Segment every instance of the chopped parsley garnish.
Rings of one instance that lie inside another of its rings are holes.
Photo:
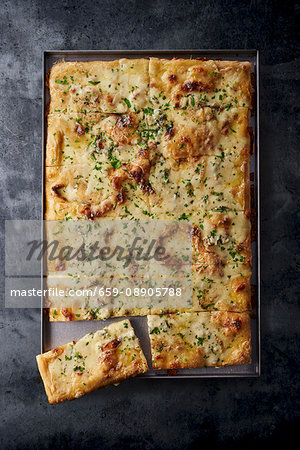
[[[62,80],[61,80],[57,78],[55,78],[55,82],[59,84],[66,85],[68,85],[69,84],[65,75]]]
[[[131,102],[126,98],[123,99],[126,104],[128,107],[129,108],[131,108]]]
[[[153,328],[150,332],[150,334],[156,334],[156,335],[160,334],[160,331],[158,327]]]
[[[184,213],[177,219],[180,220],[188,220],[188,216],[189,217],[186,213]]]

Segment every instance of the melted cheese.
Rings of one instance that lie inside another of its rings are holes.
[[[151,57],[150,62],[146,60],[95,61],[88,63],[59,63],[52,68],[49,80],[51,98],[46,157],[46,183],[46,220],[57,220],[73,218],[99,220],[105,218],[154,219],[189,221],[197,230],[198,241],[194,242],[193,281],[193,295],[190,301],[190,308],[196,310],[214,310],[243,311],[251,309],[250,293],[251,253],[249,221],[247,217],[249,209],[249,159],[250,151],[249,120],[251,105],[251,64],[246,62],[182,60],[161,60]],[[129,303],[118,308],[57,308],[51,312],[50,320],[64,320],[101,319],[112,316],[148,314],[161,311],[141,305],[137,307]],[[63,265],[49,264],[49,283],[59,287],[69,285],[68,273],[73,276],[84,275],[90,277],[99,272],[95,265],[86,268],[67,262]],[[78,287],[89,286],[93,281],[78,278]],[[71,236],[60,244],[66,245]],[[168,311],[181,310],[179,307]]]
[[[87,115],[78,118],[57,115],[53,114],[48,116],[48,126],[46,156],[46,166],[78,165],[87,164],[93,165],[96,161],[103,162],[114,161],[119,164],[128,162],[134,159],[145,143],[141,133],[143,127],[142,116],[132,113],[127,113],[122,115],[110,114],[109,115],[97,114],[92,118]]]
[[[83,218],[86,219],[99,217],[112,218],[119,218],[134,215],[135,218],[144,218],[149,214],[147,202],[147,197],[133,179],[128,180],[128,171],[121,172],[120,177],[124,175],[124,181],[122,186],[117,186],[114,182],[111,175],[113,171],[110,160],[96,162],[94,166],[86,165],[74,166],[52,167],[46,168],[46,207],[45,220],[52,220],[77,219]]]
[[[215,309],[233,311],[240,311],[251,310],[251,299],[250,284],[252,259],[251,248],[250,221],[243,213],[230,212],[226,213],[205,213],[199,225],[194,228],[193,241],[194,246],[193,281],[193,304],[195,309],[211,310]]]
[[[50,112],[71,114],[82,113],[88,114],[98,112],[113,113],[124,113],[130,110],[138,110],[146,106],[149,86],[149,74],[148,70],[149,62],[144,59],[129,60],[125,59],[111,61],[73,62],[64,62],[54,65],[50,72],[49,81],[49,86],[51,98],[50,108]]]
[[[250,108],[252,102],[251,97],[252,93],[251,82],[251,63],[232,61],[203,61],[183,59],[169,60],[151,58],[149,67],[150,75],[150,96],[152,103],[156,106],[163,108],[167,108],[170,106],[176,108],[187,108],[196,109],[205,106],[221,106],[227,108],[233,106]]]
[[[159,142],[159,150],[167,157],[171,158],[175,161],[187,160],[193,161],[200,156],[219,155],[217,156],[232,154],[233,150],[236,154],[243,154],[248,155],[250,150],[249,125],[249,111],[247,108],[215,109],[206,107],[196,110],[181,109],[177,110],[170,107],[164,110],[156,109],[149,118],[149,122],[154,130],[154,142]]]
[[[252,307],[251,302],[251,267],[246,265],[239,268],[237,275],[237,270],[231,270],[230,265],[225,265],[222,269],[221,273],[210,273],[211,266],[208,266],[204,273],[193,272],[193,309],[197,311],[212,311],[216,310],[227,311],[251,311]]]
[[[248,313],[213,312],[209,313],[204,312],[200,313],[186,313],[170,315],[148,315],[148,326],[151,344],[152,360],[152,365],[155,370],[162,369],[173,369],[218,366],[245,364],[250,363],[251,348],[250,337],[250,321]]]
[[[37,357],[38,366],[42,377],[49,402],[53,404],[76,398],[104,386],[117,383],[129,377],[135,376],[148,370],[147,363],[129,320],[114,323],[94,333],[90,333],[79,340],[54,349]]]
[[[183,162],[175,165],[167,158],[161,155],[151,169],[149,181],[155,192],[149,197],[151,208],[151,214],[160,219],[185,219],[190,221],[194,224],[198,223],[198,217],[201,211],[223,211],[228,209],[249,210],[249,171],[248,158],[233,155],[224,158],[216,156],[198,158],[194,163]]]

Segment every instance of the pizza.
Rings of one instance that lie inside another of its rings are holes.
[[[149,198],[151,213],[156,219],[189,220],[193,225],[197,223],[204,211],[225,211],[230,210],[245,211],[249,210],[249,168],[248,159],[241,156],[231,155],[227,157],[211,156],[204,156],[191,163],[183,161],[175,165],[167,158],[161,154],[155,165],[150,169],[149,182],[153,190]]]
[[[134,159],[145,142],[143,131],[146,127],[143,114],[137,114],[132,112],[121,114],[98,114],[94,116],[80,115],[65,115],[49,114],[48,119],[47,151],[46,158],[46,166],[80,165],[91,164],[110,161],[111,166],[117,165],[117,161],[123,164]]]
[[[150,305],[142,301],[138,304],[128,299],[117,304],[99,298],[99,305],[90,305],[89,298],[68,304],[69,298],[59,307],[55,306],[55,295],[48,297],[50,321],[96,320],[131,315],[148,315],[154,369],[213,366],[249,363],[251,350],[250,342],[251,280],[252,264],[250,218],[250,156],[251,152],[250,119],[252,107],[251,63],[243,61],[223,61],[149,58],[145,59],[81,62],[62,62],[54,65],[50,72],[48,82],[51,100],[49,105],[45,165],[45,218],[48,223],[75,220],[88,230],[89,224],[103,224],[107,221],[150,221],[154,224],[160,221],[189,224],[191,228],[192,258],[191,270],[192,292],[187,304]],[[83,259],[78,263],[66,260],[48,261],[48,286],[68,290],[74,287],[88,289],[103,284],[108,287],[121,280],[119,269],[114,272]],[[87,230],[78,237],[71,232],[67,235],[55,235],[61,249],[75,241],[79,244],[90,242]],[[109,236],[110,243],[118,243],[118,232]],[[174,333],[165,325],[171,321]]]
[[[127,378],[146,372],[148,368],[145,357],[129,320],[123,320],[112,324],[100,330],[86,335],[80,339],[56,348],[46,353],[37,356],[38,367],[43,380],[49,403],[54,404],[80,397],[99,388],[118,383]]]
[[[197,225],[190,230],[192,241],[192,277],[193,287],[190,303],[184,307],[189,307],[195,310],[218,310],[239,311],[251,310],[251,288],[250,284],[252,260],[251,249],[250,220],[243,212],[206,212],[199,216]],[[48,258],[48,286],[53,288],[62,289],[66,292],[70,289],[79,289],[88,291],[102,285],[106,288],[120,287],[124,281],[125,277],[134,274],[133,285],[138,283],[137,275],[142,276],[151,273],[153,283],[155,275],[163,275],[163,270],[158,267],[159,273],[155,272],[156,267],[152,264],[138,268],[134,265],[126,271],[123,270],[123,262],[114,261],[113,265],[108,265],[98,259],[90,260],[88,251],[86,258],[74,259],[66,259]],[[47,225],[50,240],[62,244],[56,249],[57,254],[70,246],[79,249],[84,245],[87,249],[93,245],[96,235],[111,248],[115,248],[119,241],[119,235],[120,229],[117,222],[112,226],[110,221],[99,221],[92,224],[82,221],[75,227],[73,222],[50,222]],[[134,315],[145,315],[149,313],[160,313],[162,308],[158,303],[150,308],[146,301],[132,302],[128,297],[125,304],[113,302],[108,298],[105,302],[100,296],[96,301],[91,302],[89,296],[79,299],[78,307],[85,302],[86,310],[83,314],[73,314],[71,305],[75,305],[74,300],[66,296],[62,305],[56,296],[50,295],[49,302],[56,306],[55,315],[51,309],[50,320],[60,320],[64,316],[71,320],[82,320],[82,317],[93,317],[104,318],[129,314]],[[136,224],[124,220],[124,225],[131,231],[136,229]],[[169,312],[178,310],[171,303],[168,307]],[[119,282],[116,273],[123,277]],[[180,242],[177,237],[176,243],[179,249]],[[58,307],[60,303],[62,308],[61,315]],[[183,233],[182,239],[189,237]],[[52,257],[52,247],[48,252]],[[162,283],[163,279],[159,278],[157,282]],[[148,282],[144,277],[143,282]],[[147,225],[151,224],[150,220]]]
[[[166,369],[170,370],[177,369],[203,367],[217,367],[250,363],[251,357],[250,322],[249,313],[233,313],[222,311],[215,312],[183,313],[160,315],[148,315],[148,327],[150,338],[153,368],[157,370]]]
[[[93,219],[102,217],[106,219],[127,217],[142,218],[150,215],[148,204],[148,200],[147,187],[142,186],[134,180],[135,174],[140,166],[131,164],[125,165],[118,170],[111,172],[110,167],[107,162],[102,164],[98,162],[94,165],[58,166],[45,168],[46,180],[45,190],[46,192],[46,207],[45,220]],[[146,170],[147,161],[141,161]]]
[[[178,109],[171,108],[163,111],[154,108],[150,115],[147,113],[148,121],[151,127],[151,136],[162,154],[166,157],[170,158],[173,163],[184,161],[194,161],[201,156],[210,156],[215,155],[220,156],[234,153],[238,155],[247,155],[250,149],[249,122],[249,109],[245,108],[235,108],[233,107],[228,110],[208,107],[204,107],[196,110]]]
[[[252,260],[250,226],[250,220],[243,212],[224,212],[205,213],[199,225],[193,228],[193,246],[194,250],[193,263],[193,304],[196,309],[205,310],[248,311],[252,309],[251,300],[251,284]]]
[[[123,59],[112,61],[70,62],[62,62],[54,65],[50,71],[49,82],[49,87],[51,99],[49,112],[69,115],[78,113],[84,115],[102,113],[124,113],[130,110],[134,111],[147,106],[147,102],[149,89],[149,62],[145,59],[137,59],[133,60]]]
[[[210,60],[206,61],[187,59],[175,59],[169,60],[165,59],[151,58],[149,67],[150,79],[150,88],[149,93],[152,103],[162,109],[169,108],[176,108],[196,109],[205,106],[230,108],[233,106],[251,108],[252,104],[251,71],[251,63],[247,62],[229,61],[216,61]]]

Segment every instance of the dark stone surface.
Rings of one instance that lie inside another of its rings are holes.
[[[261,157],[262,249],[262,376],[258,379],[196,380],[130,380],[117,387],[112,387],[73,402],[52,407],[48,405],[35,362],[35,356],[40,350],[40,313],[36,310],[1,310],[0,342],[1,348],[0,382],[1,386],[1,448],[148,448],[196,448],[205,445],[209,448],[259,448],[268,442],[288,443],[299,424],[299,377],[298,337],[296,327],[299,316],[299,155],[296,128],[299,110],[296,96],[299,76],[299,52],[297,48],[296,3],[288,1],[195,1],[191,0],[119,1],[112,0],[94,1],[13,0],[1,2],[0,85],[0,135],[1,161],[0,165],[1,261],[4,261],[4,220],[11,218],[40,218],[41,191],[41,59],[43,49],[95,49],[258,48],[261,52]],[[4,273],[1,280],[2,301],[4,305]]]

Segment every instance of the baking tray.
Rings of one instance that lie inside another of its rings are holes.
[[[215,368],[179,369],[175,375],[170,375],[166,370],[156,371],[150,370],[145,374],[138,376],[142,378],[200,378],[233,377],[255,377],[260,376],[261,366],[260,337],[260,231],[259,168],[259,52],[255,50],[205,50],[190,50],[74,50],[66,50],[44,51],[43,56],[43,132],[42,205],[42,224],[44,216],[44,167],[47,127],[46,116],[47,106],[50,100],[46,80],[47,74],[54,63],[61,60],[72,61],[112,60],[122,58],[141,58],[154,57],[171,59],[177,57],[189,59],[198,58],[250,61],[253,66],[254,102],[255,107],[251,120],[251,126],[254,137],[254,150],[251,156],[250,171],[253,175],[251,181],[253,195],[252,210],[254,220],[255,240],[252,244],[253,270],[251,281],[255,295],[255,305],[251,317],[252,351],[252,364],[237,366],[230,366],[222,368]],[[97,330],[120,318],[109,319],[101,321],[49,322],[47,313],[43,310],[44,301],[42,297],[41,310],[41,349],[42,353],[58,346],[79,338],[86,334]],[[146,317],[129,317],[140,340],[150,368],[152,367],[151,362],[150,344],[147,331]],[[44,283],[42,267],[41,276],[42,289]]]

